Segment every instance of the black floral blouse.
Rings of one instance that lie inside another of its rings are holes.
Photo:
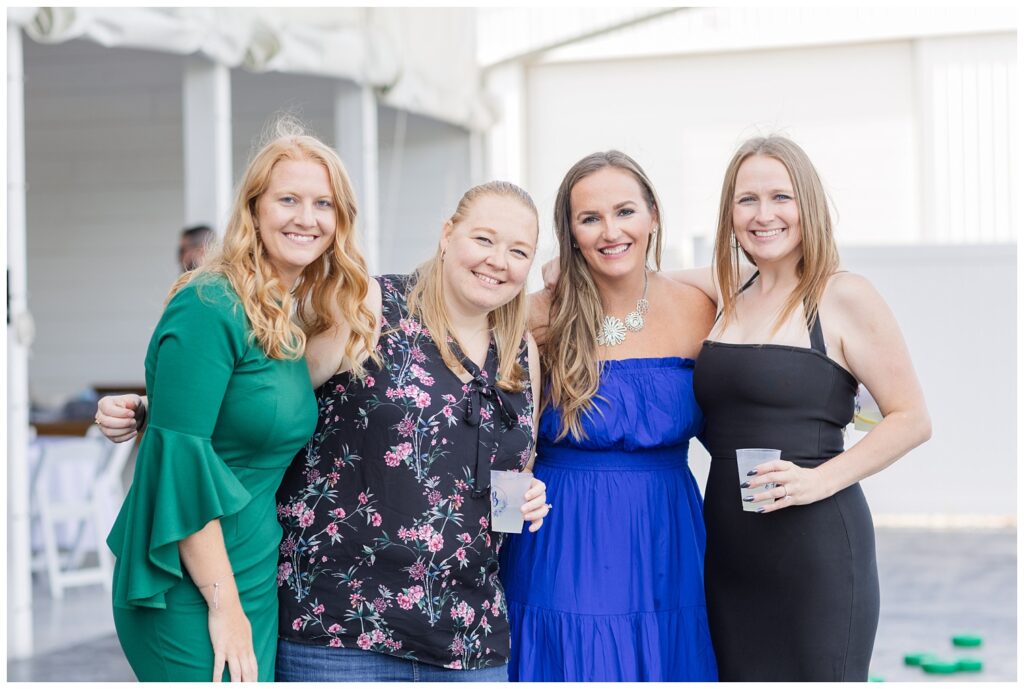
[[[522,469],[530,457],[533,439],[533,400],[529,385],[522,393],[508,393],[496,387],[497,355],[493,340],[482,371],[466,358],[462,361],[474,379],[465,384],[446,367],[427,329],[409,316],[406,302],[411,276],[377,277],[383,292],[382,334],[377,345],[384,367],[372,366],[363,382],[343,371],[317,390],[319,418],[315,435],[293,461],[278,492],[277,512],[284,530],[278,574],[281,637],[296,642],[333,647],[361,648],[455,669],[475,669],[506,664],[509,653],[508,623],[497,558],[502,536],[489,530],[489,469]],[[528,375],[526,339],[518,359]]]

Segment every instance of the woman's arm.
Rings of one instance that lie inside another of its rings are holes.
[[[225,546],[219,519],[208,522],[201,530],[182,539],[178,546],[182,563],[206,601],[209,609],[208,625],[214,656],[212,682],[221,681],[226,663],[231,681],[258,681],[258,666],[253,647],[251,625],[243,610]]]
[[[350,367],[350,362],[345,361],[345,349],[352,330],[338,308],[333,315],[336,323],[335,327],[308,339],[305,354],[310,377],[315,390],[337,373]],[[374,339],[379,338],[382,307],[382,295],[380,286],[376,279],[370,278],[364,304],[374,316],[376,325]],[[369,352],[364,352],[363,357],[369,356]]]
[[[718,304],[718,292],[715,284],[713,271],[711,266],[704,267],[671,271],[665,271],[663,274],[668,278],[677,282],[695,287],[700,290],[716,305]]]
[[[538,348],[534,337],[527,332],[528,359],[532,392],[534,402],[533,431],[533,450],[525,469],[531,472],[536,456],[536,444],[540,413],[541,387],[541,374]],[[541,528],[544,518],[548,515],[550,508],[546,503],[546,487],[544,483],[535,477],[525,495],[525,504],[521,507],[525,520],[531,522],[529,531],[534,532]]]
[[[878,403],[884,419],[853,447],[816,468],[804,469],[784,461],[766,464],[767,472],[750,481],[752,487],[775,481],[786,486],[767,492],[775,497],[788,497],[765,507],[765,513],[796,504],[805,504],[820,500],[880,471],[931,437],[931,423],[922,390],[896,319],[882,297],[864,277],[844,272],[832,279],[822,303],[840,336],[843,356],[854,376],[862,382]]]

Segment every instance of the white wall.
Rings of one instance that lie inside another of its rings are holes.
[[[389,107],[382,107],[379,116],[380,164],[381,271],[407,273],[434,254],[444,221],[450,216],[461,196],[472,184],[470,172],[470,136],[467,130],[423,116],[402,113]]]
[[[24,42],[26,81],[26,145],[29,306],[38,328],[30,359],[30,391],[35,401],[55,402],[94,383],[142,383],[145,349],[168,288],[177,274],[176,246],[183,219],[181,128],[182,60],[178,57],[125,49],[111,50],[83,41],[41,46],[26,38]]]

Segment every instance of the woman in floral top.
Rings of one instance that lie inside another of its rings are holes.
[[[505,681],[509,649],[509,629],[497,561],[502,536],[490,530],[489,470],[528,470],[534,442],[534,382],[539,374],[535,344],[526,332],[524,284],[535,252],[538,216],[529,195],[509,183],[489,183],[468,191],[444,229],[437,256],[411,276],[384,276],[371,283],[367,304],[381,315],[381,335],[364,377],[353,376],[341,355],[349,334],[342,329],[310,342],[307,355],[317,393],[319,420],[314,437],[292,462],[278,493],[278,516],[284,528],[279,569],[280,619],[277,677],[278,681],[434,680]],[[542,483],[533,481],[523,510],[535,531],[548,511]]]

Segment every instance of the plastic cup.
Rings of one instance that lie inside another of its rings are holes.
[[[531,484],[533,477],[532,473],[526,472],[505,471],[491,470],[491,531],[521,534],[523,528],[524,518],[521,508],[525,501],[525,494]]]
[[[781,458],[781,450],[760,448],[736,449],[739,483],[741,484],[755,477],[747,475],[755,466]],[[748,488],[740,488],[741,500],[743,511],[755,512],[762,507],[772,503],[775,499],[756,502],[745,501],[741,499],[751,496],[755,496],[775,487],[773,483],[752,489]]]

